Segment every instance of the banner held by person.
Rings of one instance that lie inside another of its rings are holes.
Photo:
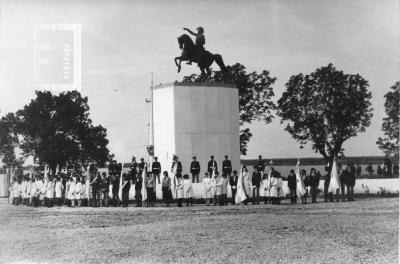
[[[237,185],[237,192],[235,198],[235,203],[238,204],[246,200],[247,198],[247,196],[244,188],[243,175],[243,167],[241,166],[240,174],[239,175]]]
[[[331,177],[329,185],[329,192],[336,192],[336,190],[340,188],[340,184],[339,177],[338,173],[337,166],[336,158],[334,158],[331,171]]]
[[[142,202],[146,200],[147,200],[147,192],[145,184],[145,180],[147,176],[147,162],[144,166],[144,168],[142,174],[142,188],[141,192],[142,196]]]
[[[300,169],[299,164],[300,166],[300,161],[298,160],[296,167],[296,178],[297,194],[298,196],[302,196],[306,194],[306,191],[303,180],[301,177],[300,173]]]

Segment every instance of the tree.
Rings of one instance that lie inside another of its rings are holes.
[[[348,139],[355,136],[359,133],[364,132],[369,125],[373,114],[370,100],[372,96],[368,89],[368,82],[358,74],[346,74],[342,71],[338,71],[331,63],[328,66],[319,68],[309,75],[300,74],[292,76],[286,84],[286,90],[278,101],[278,114],[281,118],[281,123],[287,122],[285,130],[289,132],[293,138],[302,145],[310,142],[314,150],[322,155],[326,162],[330,162],[329,171],[330,172],[334,157],[343,153],[342,145]]]
[[[13,113],[9,113],[0,119],[0,156],[2,159],[3,164],[7,167],[15,167],[23,163],[23,158],[16,158],[15,151],[19,142],[17,134],[15,132],[15,117]]]
[[[226,67],[226,72],[214,71],[210,77],[195,74],[183,77],[183,82],[198,82],[227,83],[234,84],[237,86],[239,93],[239,111],[240,133],[240,147],[242,156],[247,154],[247,145],[252,135],[247,125],[256,120],[259,121],[263,121],[268,124],[272,121],[273,117],[272,112],[275,108],[275,105],[271,99],[274,95],[272,85],[276,82],[276,77],[271,77],[269,72],[265,70],[260,73],[255,72],[247,73],[245,67],[241,64],[237,63]]]
[[[387,116],[383,118],[382,129],[384,133],[385,137],[383,138],[379,137],[377,143],[380,149],[388,156],[393,154],[397,159],[399,156],[399,104],[400,95],[399,97],[400,86],[400,82],[398,82],[391,87],[392,91],[390,91],[384,96],[386,100],[385,103],[385,111]]]
[[[80,93],[75,91],[54,95],[47,91],[43,92],[37,91],[36,96],[30,103],[16,113],[16,130],[22,139],[19,144],[19,146],[25,155],[31,155],[38,160],[40,164],[47,163],[54,173],[57,165],[61,167],[74,165],[78,166],[88,162],[96,162],[101,165],[107,160],[109,152],[107,148],[106,129],[101,126],[94,126],[89,116],[89,107],[87,103],[87,97],[81,97]]]

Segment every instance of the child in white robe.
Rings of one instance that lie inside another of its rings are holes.
[[[76,191],[76,187],[75,189],[76,183],[76,177],[71,177],[70,179],[69,190],[68,197],[70,201],[71,206],[74,207],[75,207]]]
[[[206,206],[209,206],[210,204],[210,200],[212,197],[212,191],[211,180],[209,176],[208,172],[206,172],[204,178],[203,177],[204,194],[203,196],[206,202]]]
[[[183,178],[184,190],[184,197],[186,201],[187,206],[189,206],[189,202],[193,207],[193,201],[192,196],[193,198],[193,193],[192,182],[188,175],[189,174],[185,174]]]
[[[81,198],[82,200],[81,191],[82,185],[81,181],[79,177],[77,177],[75,185],[75,194],[78,206],[80,207],[81,205]]]
[[[48,182],[46,186],[46,191],[47,203],[47,207],[53,207],[54,193],[54,185],[55,187],[54,181],[52,177],[50,177]]]
[[[56,181],[55,188],[55,203],[57,206],[61,206],[62,204],[62,195],[64,187],[62,183],[60,178],[58,176]]]

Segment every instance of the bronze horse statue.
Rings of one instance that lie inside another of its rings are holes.
[[[186,34],[182,34],[178,39],[179,48],[182,50],[181,56],[175,58],[175,63],[178,68],[178,74],[181,69],[181,61],[192,61],[197,63],[200,69],[202,74],[208,76],[211,74],[210,65],[215,61],[223,72],[226,68],[221,55],[217,54],[213,54],[206,50],[198,50],[191,38]],[[179,64],[177,63],[179,59]]]

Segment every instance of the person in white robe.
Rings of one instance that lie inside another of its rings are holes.
[[[86,186],[86,181],[84,177],[82,177],[81,182],[80,198],[80,202],[79,206],[86,206],[87,197],[86,190],[87,189]],[[111,186],[112,188],[112,185]]]
[[[47,203],[47,207],[51,207],[53,206],[54,194],[54,188],[55,186],[54,181],[52,177],[50,177],[48,182],[46,186],[46,193]]]
[[[185,174],[184,177],[183,181],[184,189],[184,196],[186,203],[187,206],[189,206],[189,203],[192,207],[193,205],[193,193],[192,180],[190,179],[188,174]]]
[[[210,204],[210,200],[212,197],[212,189],[210,176],[207,171],[203,179],[203,185],[204,191],[203,198],[204,198],[206,202],[206,206],[209,206]]]
[[[244,166],[243,169],[243,177],[244,189],[246,193],[246,195],[249,199],[251,192],[252,194],[252,187],[251,176],[246,166]],[[245,205],[247,205],[248,201],[248,199],[247,199],[242,203]]]
[[[62,183],[60,178],[58,177],[57,176],[55,187],[55,203],[57,206],[61,206],[62,204],[62,194],[64,187]]]
[[[81,198],[82,200],[81,191],[82,185],[81,181],[79,177],[76,177],[75,188],[75,198],[77,202],[77,204],[80,208],[81,204]]]
[[[42,197],[42,204],[43,206],[47,206],[47,188],[48,182],[49,182],[47,177],[45,178],[44,179],[42,183],[41,193]]]
[[[70,201],[71,206],[74,207],[75,207],[76,193],[76,187],[75,189],[76,183],[76,177],[74,176],[70,178],[69,190],[68,197]]]
[[[264,201],[264,204],[267,204],[268,202],[268,185],[269,181],[268,174],[264,173],[262,177],[262,179],[260,185],[260,197],[263,197]]]
[[[184,186],[182,176],[180,173],[177,173],[176,178],[176,191],[178,207],[182,207],[182,204],[184,196]]]

